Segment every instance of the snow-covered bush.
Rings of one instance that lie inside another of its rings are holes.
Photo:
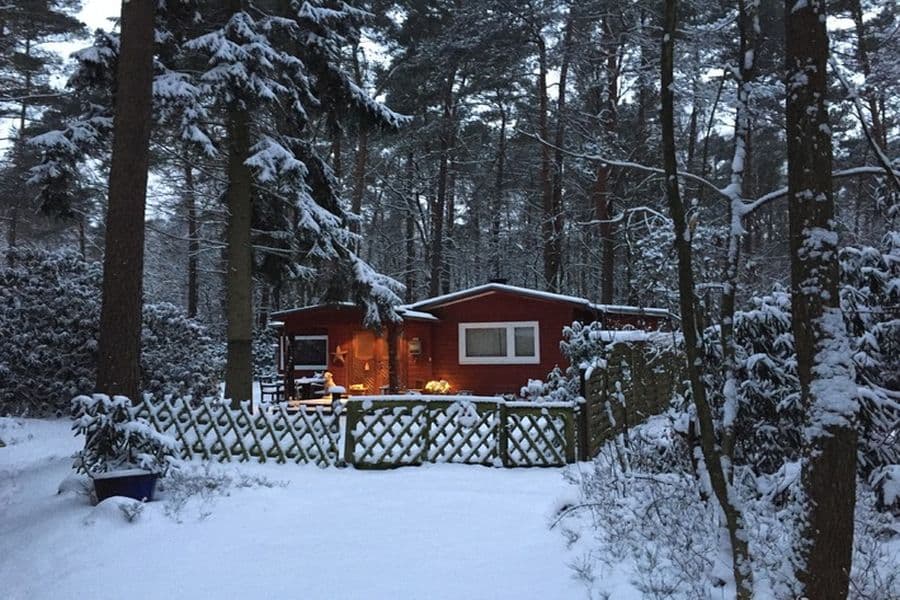
[[[586,324],[576,321],[563,329],[560,349],[570,365],[564,370],[556,367],[548,373],[546,382],[539,380],[530,380],[520,391],[521,396],[531,401],[578,401],[581,397],[581,381],[582,375],[589,378],[595,369],[607,369],[609,360],[618,344],[626,344],[642,353],[646,364],[655,363],[662,357],[664,362],[672,362],[663,356],[670,355],[674,349],[674,337],[670,334],[633,331],[615,333],[605,329],[600,322],[591,322]]]
[[[721,531],[720,514],[702,478],[696,477],[691,468],[691,450],[680,433],[682,414],[674,410],[629,429],[627,444],[608,442],[591,465],[568,472],[577,487],[577,496],[560,505],[553,519],[554,527],[562,530],[576,556],[572,563],[576,576],[590,588],[589,597],[604,597],[602,571],[630,566],[633,585],[647,598],[694,600],[729,596],[723,586],[730,578],[730,559],[714,532]],[[774,473],[755,476],[749,466],[736,466],[734,481],[735,498],[742,506],[753,562],[754,598],[791,598],[800,597],[791,567],[795,543],[798,503],[801,496],[799,463],[789,461]],[[900,542],[894,516],[876,510],[876,493],[862,481],[858,487],[851,593],[851,599],[892,598],[899,582],[900,558],[894,549]]]
[[[797,460],[800,451],[802,414],[791,321],[791,301],[789,293],[777,285],[770,295],[751,299],[751,309],[736,312],[734,330],[738,368],[737,374],[739,410],[735,425],[735,460],[741,464],[751,464],[759,472],[774,473],[787,461]],[[719,398],[721,390],[721,380],[714,378],[715,384],[710,391],[713,398]]]
[[[135,408],[127,397],[121,396],[110,397],[103,394],[95,394],[91,396],[81,395],[73,399],[73,411],[77,417],[72,429],[86,438],[84,448],[76,454],[74,465],[76,472],[92,474],[131,468],[139,468],[164,474],[169,466],[169,460],[179,450],[175,438],[159,433],[145,419],[137,417]]]
[[[893,232],[885,237],[882,248],[848,247],[841,250],[841,306],[849,335],[858,386],[860,409],[860,425],[858,429],[859,466],[864,476],[880,466],[900,463],[900,304],[900,234]],[[735,425],[735,462],[753,466],[757,473],[774,473],[783,464],[797,459],[801,451],[802,429],[804,423],[791,320],[790,292],[777,285],[769,295],[751,299],[749,309],[735,312],[734,336],[737,364],[737,395],[739,408]],[[706,369],[706,383],[710,399],[721,411],[724,379],[720,368]],[[722,365],[722,348],[717,328],[709,328],[705,334],[708,365]]]
[[[884,465],[900,463],[900,232],[891,232],[885,236],[881,248],[865,247],[848,247],[841,250],[840,259],[842,281],[841,304],[850,339],[860,392],[860,426],[859,430],[860,466],[865,473]]]
[[[184,511],[191,503],[197,503],[198,517],[203,518],[209,515],[215,498],[219,496],[229,496],[233,489],[287,487],[287,481],[273,481],[261,475],[256,475],[240,472],[209,462],[199,464],[186,462],[179,463],[177,469],[173,469],[161,485],[165,490],[165,513],[174,520],[181,522]]]
[[[85,261],[74,251],[49,252],[31,249],[15,249],[8,254],[13,266],[0,266],[0,377],[0,414],[41,416],[68,414],[72,396],[94,392],[101,295],[102,271],[100,264]],[[164,304],[144,306],[142,373],[144,390],[151,393],[201,396],[213,393],[224,363],[220,348],[207,334],[204,326],[188,318],[175,306]]]
[[[571,544],[588,544],[583,558],[577,562],[576,574],[594,587],[603,581],[591,573],[598,566],[629,562],[634,568],[637,586],[647,598],[699,598],[723,596],[731,561],[713,532],[722,531],[718,507],[711,497],[701,459],[693,453],[685,433],[694,418],[692,407],[674,403],[666,415],[632,427],[603,446],[592,469],[583,469],[577,480],[582,495],[559,513]],[[752,299],[749,308],[735,313],[734,332],[738,410],[736,419],[732,493],[744,519],[752,563],[754,597],[797,597],[799,590],[791,567],[803,497],[800,474],[803,418],[792,328],[791,299],[789,291],[776,286],[770,294]],[[844,248],[841,253],[841,303],[853,353],[861,409],[859,433],[859,482],[857,489],[853,566],[850,599],[895,597],[900,569],[896,551],[900,538],[894,513],[900,497],[900,385],[900,234],[886,236],[882,248]],[[564,350],[578,368],[611,370],[614,366],[602,331],[595,325],[567,330]],[[722,430],[724,395],[723,350],[720,330],[713,326],[705,331],[704,381],[720,434]]]
[[[561,402],[576,401],[580,393],[580,383],[578,377],[571,377],[557,366],[548,374],[546,382],[536,379],[529,379],[527,384],[520,389],[520,396],[525,400],[537,402]]]
[[[214,396],[224,367],[223,347],[209,337],[206,327],[195,320],[187,317],[182,309],[167,302],[153,305],[145,305],[143,312],[142,345],[141,359],[142,367],[142,392],[161,396],[169,395],[181,397],[192,396],[196,398]]]
[[[277,377],[276,358],[276,347],[278,342],[278,338],[274,329],[269,327],[255,329],[252,343],[253,359],[253,371],[254,379],[270,379]]]
[[[74,251],[50,252],[17,248],[8,254],[13,266],[0,266],[0,396],[0,414],[26,414],[35,416],[67,413],[69,400],[75,395],[92,391],[95,377],[95,361],[99,315],[99,287],[103,276],[100,265],[83,261]]]

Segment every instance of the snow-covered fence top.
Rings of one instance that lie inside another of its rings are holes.
[[[228,405],[207,399],[200,401],[187,401],[180,399],[161,400],[146,398],[138,407],[138,416],[146,418],[157,430],[174,436],[181,444],[183,458],[197,457],[207,460],[215,458],[223,462],[234,460],[247,461],[254,459],[261,461],[312,463],[323,467],[339,464],[341,460],[339,420],[337,416],[320,408],[289,411],[282,405],[274,405],[262,410],[252,410],[247,402],[238,409],[232,409]]]
[[[346,405],[345,460],[360,468],[387,468],[431,462],[449,462],[513,467],[518,466],[553,466],[574,462],[576,454],[575,439],[575,404],[566,402],[548,403],[510,402],[503,399],[466,396],[405,396],[383,397],[375,396],[351,400]]]
[[[411,394],[354,396],[347,401],[364,403],[369,402],[396,402],[401,403],[413,401],[419,403],[445,403],[449,401],[478,404],[494,405],[503,404],[508,407],[532,408],[536,407],[547,408],[574,408],[578,403],[565,401],[542,401],[538,403],[530,400],[509,400],[501,396],[451,395],[409,393]]]
[[[252,408],[245,403],[238,410],[211,400],[190,402],[178,399],[145,399],[138,407],[138,414],[159,431],[174,436],[180,443],[183,457],[204,459],[311,463],[323,466],[351,464],[360,468],[386,468],[430,462],[448,462],[502,466],[547,466],[560,465],[575,461],[575,404],[563,402],[550,403],[510,402],[498,397],[450,396],[373,396],[351,398],[335,412],[309,407],[291,410],[280,404]]]
[[[579,447],[582,452],[580,458],[584,460],[589,459],[597,453],[603,443],[643,421],[650,416],[662,413],[668,406],[675,387],[682,378],[680,373],[681,359],[670,345],[661,345],[633,343],[618,343],[606,347],[601,368],[585,369],[582,394],[585,399],[579,414]]]

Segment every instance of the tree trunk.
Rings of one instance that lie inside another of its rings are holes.
[[[248,109],[238,100],[234,100],[229,107],[227,115],[228,153],[227,175],[228,183],[226,198],[228,213],[226,228],[226,325],[227,350],[225,380],[225,397],[231,400],[232,408],[238,408],[241,402],[252,399],[252,339],[253,313],[252,292],[253,288],[251,235],[252,207],[251,173],[245,162],[248,158],[250,147],[250,126]],[[232,14],[242,10],[242,0],[229,0]]]
[[[415,187],[413,154],[411,150],[407,156],[406,165],[407,186],[406,193],[407,208],[405,218],[405,284],[406,288],[405,295],[405,303],[412,303],[415,299],[416,274],[415,221],[417,209],[417,200]]]
[[[702,351],[703,347],[696,309],[697,304],[693,274],[690,230],[687,226],[685,208],[680,196],[676,154],[674,119],[674,44],[677,27],[677,0],[666,0],[661,63],[661,93],[662,99],[661,118],[664,168],[666,179],[666,191],[673,228],[678,264],[678,278],[681,316],[685,343],[686,365],[700,431],[700,447],[711,487],[724,517],[732,556],[732,569],[737,597],[749,600],[752,592],[748,546],[740,512],[732,500],[732,493],[723,469],[721,452],[718,447],[712,412],[707,399],[702,370]]]
[[[184,164],[185,186],[185,199],[187,216],[188,234],[188,305],[187,309],[189,317],[196,318],[198,310],[198,266],[199,244],[199,225],[197,216],[196,197],[192,167],[187,160]]]
[[[801,480],[806,497],[804,519],[798,549],[798,577],[808,598],[847,598],[853,541],[856,474],[856,391],[849,364],[849,347],[839,304],[838,237],[835,230],[832,182],[832,146],[826,102],[828,42],[824,2],[801,4],[786,0],[786,118],[788,161],[788,191],[792,295],[792,321],[797,357],[797,371],[807,419],[804,429],[804,461]]]
[[[14,145],[13,155],[18,169],[25,170],[24,157],[24,146],[25,140],[24,135],[27,119],[28,103],[27,99],[31,92],[32,75],[30,70],[26,70],[24,84],[22,92],[23,99],[21,103],[19,114],[19,126]],[[12,205],[8,219],[7,240],[8,250],[13,250],[18,243],[19,205],[22,197],[18,194],[12,194]],[[26,60],[26,65],[31,56],[32,40],[28,37],[24,43],[24,56]],[[8,252],[8,263],[11,268],[14,264],[13,252]],[[0,31],[2,31],[2,23],[0,23]]]
[[[8,251],[7,256],[8,264],[10,267],[14,266],[14,262],[13,253],[9,251],[14,249],[17,245],[18,237],[18,226],[19,216],[18,211],[17,200],[14,200],[14,204],[10,212],[10,216],[8,221],[7,236],[7,245]]]
[[[431,263],[429,287],[429,292],[432,297],[436,296],[440,293],[441,277],[443,269],[443,230],[446,205],[446,198],[448,183],[449,157],[450,151],[454,142],[454,131],[453,90],[456,71],[455,67],[451,67],[447,78],[443,101],[443,116],[441,130],[439,167],[436,198],[431,213]]]
[[[86,216],[83,214],[79,214],[77,223],[78,237],[78,243],[79,253],[82,260],[87,260],[86,251],[86,246],[87,242],[86,237]]]
[[[368,130],[366,124],[360,121],[357,139],[357,149],[354,161],[353,176],[353,185],[351,199],[351,211],[354,218],[350,223],[350,231],[359,235],[362,216],[362,203],[365,192],[366,184],[366,174],[368,154]]]
[[[549,291],[558,292],[560,287],[560,266],[561,259],[559,246],[560,241],[556,233],[557,217],[553,201],[552,166],[549,145],[541,143],[540,178],[542,204],[541,226],[543,249],[543,266],[545,286]],[[536,43],[538,47],[539,73],[537,84],[539,111],[539,133],[542,140],[549,140],[547,81],[548,65],[546,43],[539,31],[536,35]]]
[[[153,47],[155,0],[133,0],[122,3],[120,57],[118,64],[112,156],[110,168],[104,263],[104,270],[98,354],[97,392],[127,396],[134,401],[140,400],[143,254],[144,250],[144,219],[149,152],[149,141],[152,112]]]
[[[750,89],[755,77],[758,33],[759,29],[758,8],[757,3],[738,0],[739,50],[739,64],[734,142],[735,146],[731,169],[729,217],[730,222],[725,270],[723,280],[720,327],[723,350],[724,396],[723,425],[723,453],[726,459],[726,476],[731,479],[731,463],[734,446],[734,425],[738,412],[739,404],[737,396],[738,370],[734,337],[734,318],[738,278],[741,238],[745,232],[743,226],[744,206],[751,131],[751,120],[749,103]]]
[[[854,22],[857,38],[857,58],[859,69],[866,79],[866,83],[863,95],[870,111],[872,122],[872,136],[882,148],[887,148],[887,137],[881,116],[883,112],[879,109],[878,94],[868,81],[871,73],[871,65],[866,46],[863,13],[860,0],[850,0],[850,9]]]
[[[497,156],[497,162],[494,195],[491,213],[491,231],[490,252],[492,267],[492,277],[498,279],[502,277],[502,263],[500,243],[501,216],[503,210],[504,178],[506,155],[506,135],[507,111],[502,99],[498,99],[500,118],[500,125]]]
[[[574,44],[576,20],[576,13],[573,6],[566,22],[562,44],[562,58],[559,77],[557,108],[557,118],[554,142],[554,159],[552,175],[552,191],[551,206],[553,241],[553,250],[556,257],[556,269],[561,271],[564,220],[562,192],[563,184],[564,154],[563,150],[566,124],[566,102],[568,73]],[[562,272],[556,276],[557,282],[556,287],[557,291],[562,284]],[[542,84],[546,85],[545,78]]]
[[[700,171],[700,176],[706,179],[708,172],[708,163],[709,145],[712,129],[714,125],[718,106],[727,77],[723,75],[720,81],[707,124],[706,131],[704,137]],[[698,203],[702,204],[705,196],[706,186],[701,185],[698,190]]]
[[[610,221],[613,209],[613,200],[610,191],[611,168],[608,164],[598,163],[595,177],[594,194],[594,209],[596,217],[600,222],[598,227],[601,246],[600,293],[600,302],[606,304],[612,304],[614,300],[615,253],[614,226]],[[604,142],[611,146],[618,133],[618,113],[617,109],[619,72],[616,47],[614,43],[614,32],[609,16],[604,21],[603,29],[606,60],[606,93],[603,101],[601,122]]]
[[[335,177],[341,188],[340,183],[343,176],[342,157],[342,134],[339,128],[336,125],[332,133],[332,145],[331,149],[332,155],[332,169]]]
[[[455,242],[455,218],[456,214],[455,207],[455,185],[456,179],[454,170],[449,168],[446,198],[446,204],[447,212],[446,216],[445,255],[441,272],[441,293],[444,294],[450,293],[452,272],[453,271],[454,261],[457,257]],[[452,165],[452,160],[447,161]]]
[[[401,386],[399,367],[399,340],[401,333],[401,323],[388,323],[386,329],[388,352],[388,393],[393,394],[399,393]]]

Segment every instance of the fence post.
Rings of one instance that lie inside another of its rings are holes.
[[[505,401],[501,400],[497,404],[498,449],[499,457],[503,466],[508,468],[510,465],[508,446],[508,408]]]
[[[579,370],[580,384],[580,389],[581,395],[584,400],[579,406],[578,419],[578,459],[584,461],[590,460],[592,455],[590,445],[591,404],[588,394],[588,383],[585,377],[585,370]]]
[[[346,413],[344,433],[344,462],[355,467],[354,448],[355,445],[352,433],[359,416],[359,407],[357,402],[351,400],[346,403]]]
[[[424,402],[425,424],[422,433],[423,437],[422,446],[422,453],[420,456],[420,462],[425,463],[430,462],[431,432],[433,421],[433,414],[430,402]]]
[[[565,429],[565,459],[567,465],[576,462],[575,430],[574,432],[575,422],[574,415],[575,405],[563,410]]]

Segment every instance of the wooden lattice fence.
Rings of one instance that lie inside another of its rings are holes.
[[[593,369],[583,380],[582,391],[585,402],[580,406],[579,423],[579,459],[587,460],[596,455],[603,443],[654,415],[662,413],[668,406],[674,390],[681,378],[680,357],[671,348],[647,342],[633,342],[614,344],[605,358],[606,367]]]
[[[181,444],[183,458],[216,459],[223,462],[234,460],[247,461],[254,459],[261,461],[312,463],[323,467],[340,464],[340,424],[338,415],[324,412],[321,408],[287,411],[283,405],[273,405],[253,411],[246,402],[238,409],[232,409],[227,405],[207,400],[187,402],[183,400],[157,400],[148,398],[137,406],[137,416],[145,418],[159,431],[173,436]]]
[[[355,399],[348,402],[344,454],[346,461],[360,468],[387,468],[431,462],[446,462],[514,467],[521,466],[556,466],[574,462],[576,456],[574,407],[572,403],[537,404],[522,402],[507,402],[501,399],[449,400],[440,396],[432,397],[425,396],[411,399]]]
[[[281,404],[264,405],[253,410],[245,403],[238,409],[208,400],[198,401],[145,399],[137,408],[137,416],[145,418],[158,431],[171,435],[182,445],[182,457],[208,460],[313,463],[322,467],[349,464],[362,468],[385,468],[434,462],[446,462],[514,467],[563,465],[575,461],[575,405],[571,403],[538,404],[479,398],[460,400],[425,396],[409,397],[350,399],[342,410],[334,413],[307,407],[289,411]]]

